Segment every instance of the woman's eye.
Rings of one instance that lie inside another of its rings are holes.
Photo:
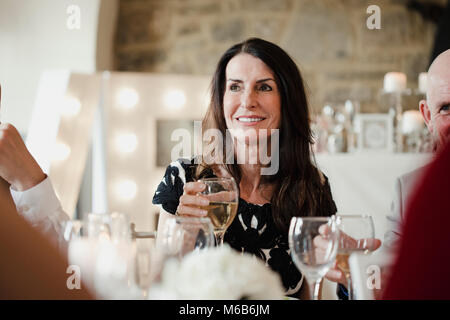
[[[448,104],[443,106],[442,106],[440,110],[441,113],[449,113],[450,111],[450,104]]]
[[[265,84],[262,84],[259,89],[262,91],[272,91],[272,89],[269,85]]]
[[[231,85],[230,86],[230,91],[238,91],[239,90],[239,86],[237,84],[233,84]]]

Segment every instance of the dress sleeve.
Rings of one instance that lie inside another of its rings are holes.
[[[158,187],[153,198],[152,203],[156,205],[160,205],[166,211],[174,215],[179,203],[179,199],[183,192],[183,188],[186,181],[186,171],[187,167],[186,160],[180,159],[179,160],[172,162],[167,168],[163,178]]]

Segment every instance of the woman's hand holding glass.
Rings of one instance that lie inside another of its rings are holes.
[[[206,208],[207,210],[207,214],[211,221],[214,228],[214,233],[217,245],[223,245],[224,239],[224,234],[233,221],[237,213],[239,194],[238,187],[235,181],[232,177],[223,177],[219,178],[208,178],[199,180],[206,185],[205,189],[198,195],[201,197],[205,197],[209,200],[209,204]]]
[[[218,245],[222,245],[224,233],[235,217],[237,210],[239,194],[237,186],[233,178],[211,178],[200,180],[196,182],[189,182],[184,185],[184,192],[180,199],[176,214],[179,216],[202,217],[209,216],[214,227],[214,233],[216,237],[216,241]]]
[[[176,214],[180,216],[206,217],[207,213],[207,210],[201,208],[201,207],[209,205],[209,200],[205,197],[199,195],[199,193],[205,190],[206,185],[199,181],[195,182],[187,182],[184,186],[184,191],[183,195],[179,198],[179,203]]]

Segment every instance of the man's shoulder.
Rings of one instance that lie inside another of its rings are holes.
[[[413,185],[422,178],[423,175],[425,174],[426,170],[429,166],[430,165],[426,165],[406,173],[398,177],[399,180],[402,185],[407,186]]]

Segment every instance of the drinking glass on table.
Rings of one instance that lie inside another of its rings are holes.
[[[368,215],[336,215],[337,219],[339,222],[340,235],[338,252],[336,259],[336,265],[344,274],[347,281],[347,288],[349,295],[349,300],[354,299],[352,282],[349,265],[349,257],[352,253],[357,252],[366,254],[376,249],[374,246],[375,234],[374,225],[372,217]]]
[[[238,187],[234,179],[232,177],[228,178],[207,178],[198,180],[206,185],[205,190],[198,194],[208,199],[209,201],[209,205],[200,208],[207,210],[207,215],[210,219],[214,227],[214,233],[217,245],[223,245],[224,235],[226,231],[233,221],[237,213],[239,194]]]
[[[319,290],[322,279],[335,262],[339,241],[339,234],[338,223],[335,217],[294,217],[291,219],[288,238],[291,255],[295,264],[305,277],[309,286],[310,292],[310,296],[315,300],[319,300]]]
[[[68,256],[70,264],[78,267],[82,276],[82,280],[91,290],[98,297],[104,299],[120,299],[134,297],[132,290],[130,286],[133,270],[133,247],[131,240],[127,215],[122,213],[88,213],[84,220],[75,220],[64,222],[63,236],[68,245]]]
[[[64,243],[66,244],[69,264],[78,268],[82,276],[81,281],[90,289],[92,293],[95,293],[95,276],[97,264],[97,259],[99,251],[99,246],[102,241],[108,241],[110,237],[110,231],[106,223],[99,218],[101,217],[95,217],[95,219],[74,220],[70,220],[63,222],[62,227],[63,233],[62,235]]]
[[[156,247],[153,239],[141,239],[138,241],[136,241],[135,250],[135,281],[137,285],[140,289],[142,293],[142,298],[147,299],[148,297],[149,291],[154,282],[157,281],[159,276],[162,271],[162,266],[159,253]]]
[[[214,229],[210,219],[208,218],[181,216],[176,216],[166,220],[165,224],[157,234],[157,246],[159,251],[164,252],[165,258],[173,257],[180,259],[186,255],[187,253],[204,249],[214,246]]]

